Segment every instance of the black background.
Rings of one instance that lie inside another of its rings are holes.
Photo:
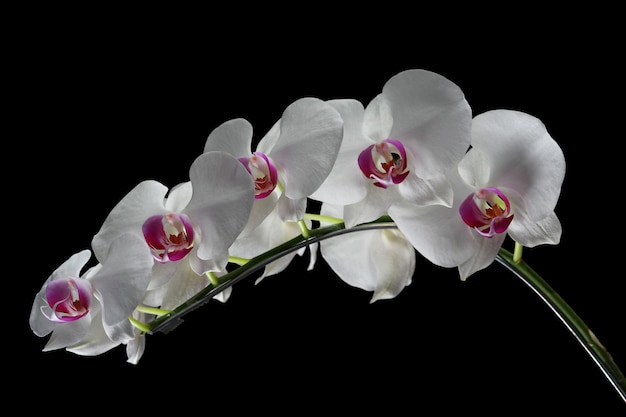
[[[620,215],[616,166],[624,126],[613,100],[620,100],[615,54],[599,30],[592,39],[586,32],[517,33],[516,38],[498,31],[481,36],[469,30],[433,47],[433,33],[394,33],[395,27],[365,24],[350,31],[335,30],[329,21],[275,26],[279,36],[259,39],[267,28],[232,22],[224,29],[214,30],[220,18],[212,14],[203,25],[179,18],[175,27],[163,18],[148,22],[138,14],[126,22],[119,16],[101,20],[47,20],[42,12],[34,22],[26,18],[9,39],[11,49],[8,122],[16,126],[4,140],[5,198],[5,256],[11,289],[10,331],[3,339],[11,389],[58,408],[85,399],[97,409],[148,410],[170,407],[176,412],[225,410],[229,412],[344,413],[436,410],[433,415],[469,410],[487,415],[507,415],[522,411],[625,411],[622,401],[569,332],[531,291],[497,263],[461,283],[455,270],[438,269],[419,257],[413,283],[394,299],[369,304],[370,294],[346,285],[329,270],[320,257],[316,269],[307,272],[308,254],[295,260],[289,269],[254,286],[254,278],[237,284],[228,303],[212,302],[191,313],[173,333],[148,335],[146,351],[138,365],[127,364],[123,346],[97,357],[80,357],[64,351],[41,353],[46,341],[32,334],[27,322],[33,298],[51,272],[74,253],[87,247],[112,207],[142,179],[157,179],[169,187],[187,179],[188,169],[212,129],[230,118],[243,117],[252,123],[258,141],[292,101],[305,96],[359,99],[366,105],[395,73],[417,67],[440,73],[461,86],[475,114],[495,108],[520,109],[541,119],[565,153],[567,172],[556,211],[564,228],[559,246],[526,249],[524,257],[583,318],[622,369],[626,369],[626,350],[623,278],[619,248]]]

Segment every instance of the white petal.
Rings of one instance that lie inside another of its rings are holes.
[[[267,133],[263,137],[257,145],[256,150],[263,153],[267,155],[271,155],[273,149],[280,137],[281,131],[281,127],[282,119],[277,120]]]
[[[335,162],[341,144],[343,132],[343,122],[339,113],[330,104],[315,98],[302,98],[291,104],[284,112],[280,121],[280,136],[271,150],[270,156],[279,168],[282,175],[281,180],[284,186],[284,194],[290,198],[306,198],[319,188],[330,172]],[[259,143],[259,149],[263,149],[263,144]]]
[[[188,181],[177,185],[171,188],[165,202],[165,208],[169,211],[178,213],[182,212],[191,200],[193,194],[193,190],[192,186],[191,181]]]
[[[474,236],[477,243],[476,252],[464,262],[459,265],[458,269],[461,280],[465,281],[468,277],[492,264],[495,259],[502,244],[506,237],[506,234],[495,235],[494,237],[490,238],[481,237],[478,233],[474,233]]]
[[[67,347],[66,350],[73,353],[84,356],[96,356],[106,352],[121,344],[118,342],[112,341],[107,335],[104,329],[101,316],[99,315],[94,316],[88,332],[84,336],[81,341],[72,345]]]
[[[459,87],[441,75],[428,71],[416,69],[404,71],[390,78],[383,88],[382,94],[393,118],[393,125],[389,134],[390,138],[402,141],[403,144],[417,160],[411,166],[419,177],[429,179],[455,166],[468,150],[470,143],[472,118],[471,109]]]
[[[127,343],[126,350],[127,358],[127,362],[131,364],[136,365],[142,357],[145,350],[146,341],[146,337],[142,336],[139,336],[134,339],[128,342]]]
[[[487,154],[483,153],[480,149],[476,148],[470,149],[459,163],[457,168],[459,174],[467,184],[476,189],[479,189],[490,185],[490,160]]]
[[[92,322],[92,318],[91,314],[88,314],[73,322],[59,323],[54,323],[54,327],[49,339],[43,350],[44,351],[49,351],[67,347],[81,341],[89,331],[90,326]]]
[[[194,247],[194,249],[188,254],[189,264],[194,272],[199,275],[203,275],[208,272],[216,272],[222,270],[228,264],[228,251],[226,250],[216,253],[210,259],[203,259],[198,256],[198,247]]]
[[[471,229],[463,222],[458,212],[458,207],[448,208],[440,205],[424,206],[417,206],[402,202],[389,208],[389,214],[405,236],[420,253],[434,264],[445,267],[455,267],[468,259],[478,250],[476,241],[473,237]]]
[[[509,110],[493,110],[479,115],[474,118],[472,132],[472,146],[484,153],[489,161],[490,177],[487,184],[496,187],[505,187],[513,189],[520,195],[526,204],[524,208],[530,218],[537,221],[542,219],[554,210],[559,197],[565,173],[565,161],[563,151],[549,134],[541,121],[533,116],[521,112]]]
[[[252,152],[251,146],[253,135],[253,129],[251,124],[246,119],[238,118],[225,122],[212,131],[208,137],[204,148],[204,152],[217,151],[223,151],[235,157],[239,157],[250,156]]]
[[[553,212],[545,218],[539,221],[530,220],[527,216],[517,215],[509,227],[508,232],[512,239],[524,246],[531,248],[543,244],[555,245],[559,244],[562,232],[562,227],[557,215]]]
[[[362,130],[363,134],[369,138],[372,142],[377,143],[383,140],[390,138],[390,133],[394,122],[391,108],[382,93],[380,94],[370,101],[365,109],[363,120],[363,125]]]
[[[344,123],[342,143],[333,168],[324,182],[310,197],[319,201],[334,204],[345,205],[355,203],[363,199],[367,192],[367,188],[371,183],[361,171],[358,165],[358,157],[361,152],[374,142],[362,133],[364,111],[363,106],[359,101],[350,99],[329,100],[328,103],[338,110]]]
[[[134,338],[138,332],[138,329],[133,326],[129,319],[125,319],[112,326],[103,325],[104,330],[108,338],[114,343],[125,343]],[[133,315],[136,315],[136,311],[137,310],[133,311]]]
[[[189,260],[186,258],[176,263],[179,267],[176,272],[166,286],[167,290],[163,296],[161,308],[166,309],[173,309],[185,302],[195,295],[201,290],[208,286],[209,282],[208,278],[204,275],[199,275],[193,271],[189,264]]]
[[[171,278],[175,272],[177,267],[176,262],[169,262],[163,263],[155,262],[152,268],[151,279],[147,290],[152,290],[160,287],[167,283]]]
[[[282,193],[278,200],[276,209],[280,217],[284,221],[297,221],[301,220],[304,216],[306,210],[307,204],[307,198],[305,197],[293,199],[288,197]]]
[[[265,198],[259,199],[255,199],[249,216],[248,223],[239,236],[244,236],[253,231],[273,212],[276,207],[279,195],[279,193],[275,191]]]
[[[299,229],[296,224],[297,234],[285,233],[286,229],[290,231],[293,229],[285,224],[280,218],[277,212],[273,210],[258,227],[239,237],[230,247],[229,252],[232,256],[247,258],[253,258],[293,237],[299,233]]]
[[[352,286],[373,292],[371,302],[381,299],[388,299],[393,298],[401,292],[403,288],[410,284],[415,268],[415,250],[397,230],[370,230],[354,232],[321,241],[320,246],[322,256],[337,275],[345,282]],[[358,246],[359,250],[353,250]]]
[[[47,307],[46,294],[45,287],[43,287],[36,295],[33,302],[29,318],[29,324],[32,331],[35,335],[42,337],[52,332],[55,327],[55,323],[50,321],[41,311],[42,307]]]
[[[190,178],[193,188],[193,197],[184,212],[189,216],[193,224],[201,230],[201,240],[197,253],[200,258],[207,260],[227,256],[227,250],[247,224],[254,199],[254,189],[253,180],[243,165],[236,159],[227,153],[214,151],[202,154],[193,162],[190,171]]]
[[[402,183],[398,184],[398,188],[401,195],[407,202],[418,205],[441,205],[449,207],[453,204],[453,190],[451,185],[446,176],[442,174],[427,180],[419,178],[418,176],[411,173],[405,179]]]
[[[386,214],[389,207],[392,203],[398,200],[398,190],[395,186],[387,189],[382,189],[371,184],[368,193],[365,198],[357,203],[345,206],[344,213],[344,221],[347,228],[363,223],[373,221]]]
[[[106,261],[98,272],[89,278],[93,286],[96,295],[102,304],[102,313],[105,326],[112,326],[128,318],[141,301],[149,285],[154,260],[144,239],[130,233],[126,233],[113,241]]]
[[[95,255],[99,262],[103,263],[106,259],[112,241],[123,233],[130,232],[135,234],[143,238],[142,226],[148,217],[158,214],[165,213],[164,204],[166,194],[169,189],[157,181],[147,180],[140,183],[135,187],[114,207],[105,220],[99,231],[94,237],[91,244]]]

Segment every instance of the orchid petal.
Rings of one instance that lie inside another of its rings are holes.
[[[471,109],[460,88],[455,84],[441,75],[424,70],[417,69],[404,71],[390,78],[383,88],[382,97],[393,118],[393,123],[388,137],[401,141],[404,145],[417,160],[413,162],[411,168],[419,177],[428,179],[434,177],[457,164],[469,148],[472,119]],[[366,114],[371,110],[367,107]],[[366,120],[372,120],[369,116]]]
[[[565,173],[565,160],[561,148],[549,134],[541,121],[533,116],[518,111],[506,110],[492,110],[479,115],[474,118],[472,130],[472,147],[478,149],[485,154],[489,162],[490,177],[488,181],[492,187],[515,189],[528,204],[524,208],[528,213],[529,218],[538,221],[548,215],[555,207],[559,197]]]
[[[130,320],[126,319],[119,322],[112,326],[108,326],[103,323],[103,327],[105,332],[107,336],[112,342],[117,343],[126,343],[130,340],[134,338],[138,332],[138,329],[133,326]],[[135,311],[137,310],[133,311],[133,315],[137,312]]]
[[[48,319],[42,312],[42,308],[47,308],[48,304],[45,295],[45,285],[36,295],[31,308],[31,312],[29,318],[29,324],[31,329],[34,334],[40,337],[44,337],[54,330],[57,324]]]
[[[447,176],[442,174],[427,180],[420,178],[412,173],[407,176],[403,182],[398,185],[399,192],[403,199],[410,203],[418,205],[442,205],[447,207],[451,207],[453,200],[453,191]]]
[[[362,131],[365,136],[369,138],[370,142],[377,143],[383,140],[390,138],[390,135],[394,121],[391,108],[382,93],[381,93],[369,102],[367,106],[364,110]]]
[[[411,282],[416,263],[416,251],[398,230],[381,230],[361,231],[357,233],[348,234],[321,241],[319,245],[322,256],[335,273],[345,282],[350,285],[373,293],[370,303],[383,299],[390,299],[395,297]],[[322,204],[321,214],[337,216],[340,210],[327,204]]]
[[[126,233],[112,242],[106,262],[102,264],[102,268],[98,273],[93,275],[90,279],[97,297],[102,304],[102,313],[105,326],[112,326],[128,318],[140,302],[149,285],[153,263],[153,258],[144,240],[131,233]]]
[[[349,228],[359,224],[372,221],[386,214],[389,208],[398,192],[397,187],[383,189],[378,187],[372,186],[366,197],[357,203],[345,206],[344,211],[344,222],[346,227]]]
[[[491,265],[495,259],[506,237],[506,233],[499,234],[489,238],[485,238],[476,233],[475,238],[477,245],[475,246],[476,250],[472,257],[468,258],[466,261],[459,264],[458,269],[461,280],[464,281],[471,275]]]
[[[246,119],[238,118],[224,122],[210,133],[205,144],[204,152],[217,151],[223,151],[235,157],[249,156],[252,152],[253,127]]]
[[[401,202],[389,208],[389,214],[405,236],[420,253],[434,264],[445,267],[455,267],[470,258],[477,249],[477,242],[472,235],[473,231],[463,222],[458,212],[458,203],[449,208],[440,205],[424,206],[417,206],[405,202]]]
[[[58,323],[54,323],[55,325],[48,341],[43,349],[44,352],[60,349],[77,343],[81,341],[89,331],[92,321],[91,313],[78,320],[72,322]]]
[[[309,250],[310,257],[308,266],[307,267],[307,271],[312,271],[314,268],[317,262],[317,256],[319,248],[319,242],[313,242],[308,246]]]
[[[85,335],[79,342],[67,347],[66,350],[73,353],[84,356],[95,356],[106,352],[118,346],[122,342],[111,340],[106,333],[102,322],[101,311],[99,311],[97,315],[94,315],[91,325]]]
[[[146,337],[137,337],[127,343],[126,349],[127,357],[127,362],[134,365],[138,364],[145,350],[146,341]]]
[[[307,204],[307,198],[305,197],[294,199],[288,198],[285,194],[281,194],[278,200],[277,204],[276,209],[280,217],[284,221],[297,221],[301,220],[304,216],[306,210]]]
[[[480,149],[475,148],[471,148],[462,159],[457,166],[458,173],[463,180],[470,186],[476,189],[479,189],[488,186],[490,183],[490,160],[487,154],[483,153]]]
[[[193,196],[185,211],[192,220],[195,226],[201,230],[201,242],[198,248],[197,255],[203,260],[220,259],[227,259],[229,247],[247,224],[254,199],[254,191],[253,180],[244,166],[234,157],[224,152],[213,151],[205,153],[197,157],[190,169],[190,178],[193,189]],[[218,265],[221,270],[225,265]]]
[[[126,346],[127,362],[131,364],[136,365],[142,357],[145,350],[146,342],[146,337],[144,337],[139,335],[126,342]],[[147,314],[140,312],[135,312],[133,316],[136,319],[142,322],[148,322],[153,319],[154,319],[155,315]]]
[[[217,272],[223,269],[227,265],[228,261],[228,252],[224,251],[216,255],[209,259],[204,259],[200,258],[197,254],[198,249],[195,247],[188,257],[189,259],[189,265],[194,272],[199,275],[203,275],[209,272]],[[178,264],[175,272],[176,273],[178,269]]]
[[[176,271],[177,267],[178,267],[177,262],[164,262],[166,263],[155,262],[152,268],[151,279],[147,290],[152,290],[160,287],[166,284],[171,278]]]
[[[257,150],[268,154],[280,169],[281,177],[284,187],[284,194],[288,197],[294,199],[307,197],[321,185],[328,175],[333,167],[341,144],[343,132],[343,122],[338,111],[324,101],[314,98],[302,98],[293,103],[284,111],[280,121],[280,135],[270,152],[263,152],[265,137],[260,141]]]
[[[469,228],[461,222],[457,221],[458,213],[453,209],[440,206],[416,206],[405,203],[401,203],[390,208],[389,213],[397,225],[418,252],[433,263],[440,266],[449,267],[454,267],[468,259],[474,252],[475,242],[471,235]]]
[[[268,131],[262,138],[258,143],[256,147],[256,151],[263,153],[270,156],[273,152],[274,147],[275,147],[279,140],[281,135],[281,127],[283,123],[283,119],[278,119],[272,126]]]
[[[175,186],[170,189],[165,202],[164,206],[167,211],[172,212],[183,212],[191,200],[193,194],[193,190],[192,186],[191,181],[186,181],[188,182],[181,183]]]
[[[310,197],[318,201],[341,205],[356,203],[364,198],[371,183],[363,175],[358,166],[357,162],[360,152],[368,146],[374,143],[362,133],[364,111],[363,105],[359,101],[350,99],[338,99],[328,101],[341,115],[343,122],[343,137],[339,152],[333,168],[323,183]]]
[[[508,228],[508,232],[512,239],[523,246],[531,248],[542,244],[556,245],[560,242],[562,231],[562,226],[556,214],[553,212],[540,221],[530,220],[525,213],[518,210],[515,219]]]
[[[166,194],[168,190],[163,184],[153,180],[147,180],[140,183],[136,186],[114,207],[105,220],[98,233],[93,237],[91,245],[95,256],[99,262],[104,263],[112,241],[123,233],[130,232],[143,238],[142,226],[146,219],[153,215],[160,214],[165,214],[164,203]]]
[[[244,236],[256,229],[276,207],[278,199],[278,192],[274,192],[267,197],[260,199],[255,199],[246,226],[239,236]]]
[[[180,261],[179,266],[166,287],[166,291],[161,302],[161,308],[166,310],[176,308],[210,284],[206,275],[199,275],[193,271],[189,264],[190,259],[187,258]]]

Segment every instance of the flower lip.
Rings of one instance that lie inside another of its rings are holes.
[[[67,278],[55,280],[48,283],[45,292],[47,305],[52,309],[52,314],[46,315],[48,319],[54,322],[69,322],[77,320],[88,314],[92,300],[92,291],[91,284],[86,279],[78,279],[67,277]]]
[[[240,157],[238,159],[244,166],[253,178],[255,187],[255,199],[261,199],[270,195],[276,187],[278,182],[278,172],[275,165],[269,156],[261,152],[253,152],[252,156],[248,157]]]
[[[498,188],[486,187],[479,190],[469,195],[461,204],[459,208],[459,212],[463,220],[468,226],[473,228],[480,234],[486,237],[492,237],[497,234],[505,233],[514,217],[509,200]]]
[[[146,242],[150,248],[154,259],[161,263],[183,259],[193,249],[194,235],[194,231],[190,220],[186,215],[179,213],[170,213],[163,215],[155,215],[148,218],[143,224],[142,229]]]
[[[372,181],[374,185],[386,189],[389,185],[401,183],[407,176],[410,172],[407,168],[407,163],[406,150],[401,142],[393,139],[386,139],[378,143],[369,146],[360,153],[358,159],[359,166],[364,175]]]

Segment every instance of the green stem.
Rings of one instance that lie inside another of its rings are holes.
[[[240,257],[233,256],[229,256],[229,262],[232,263],[236,264],[240,266],[241,266],[249,262],[249,259]]]
[[[586,324],[546,281],[521,259],[515,256],[502,247],[496,260],[512,272],[538,295],[551,309],[575,337],[616,391],[622,400],[626,402],[626,378],[609,353]]]
[[[152,314],[158,316],[160,316],[168,313],[172,311],[170,310],[166,310],[158,308],[141,305],[139,305],[136,309],[137,311],[142,312],[148,314]]]
[[[213,276],[214,281],[190,299],[173,310],[140,327],[146,333],[152,334],[160,331],[166,333],[172,330],[181,322],[184,315],[206,303],[221,292],[270,263],[292,252],[316,242],[338,235],[365,230],[396,228],[395,223],[386,215],[375,221],[346,229],[343,222],[341,222],[308,231],[309,237],[299,235],[280,245],[251,259],[243,265],[220,277]],[[626,379],[610,354],[584,322],[560,296],[528,265],[521,258],[521,247],[516,247],[515,255],[501,247],[496,259],[535,292],[540,298],[557,316],[572,333],[622,399],[626,402]]]
[[[307,226],[304,220],[300,220],[299,222],[298,220],[298,225],[301,231],[302,236],[306,239],[307,239],[311,236],[310,231]]]
[[[134,327],[138,328],[141,332],[145,332],[149,331],[149,325],[148,325],[137,320],[131,316],[128,318],[130,322]]]

